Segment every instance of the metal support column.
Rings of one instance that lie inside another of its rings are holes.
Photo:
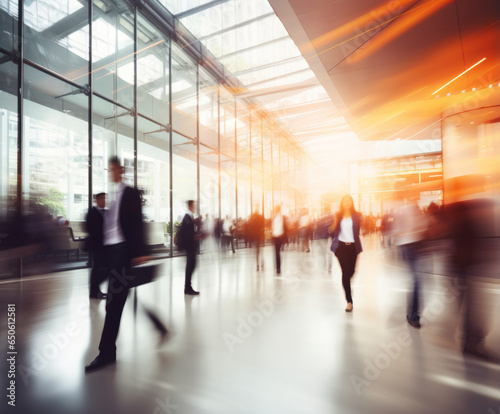
[[[200,62],[196,66],[196,97],[197,101],[196,106],[196,115],[197,119],[196,126],[196,143],[197,153],[196,158],[197,156],[197,215],[200,216],[200,201],[201,203],[200,196],[200,113],[199,115],[200,109],[200,81],[199,70]]]
[[[221,156],[220,158],[221,150],[221,133],[220,122],[221,124],[220,115],[220,83],[217,89],[217,101],[218,107],[217,105],[218,137],[218,146],[217,150],[218,160],[218,202],[219,218],[222,219],[221,198]]]
[[[18,27],[17,62],[18,66],[17,79],[18,98],[17,107],[18,122],[17,129],[18,133],[17,142],[17,190],[16,209],[18,214],[23,214],[23,115],[24,87],[24,47],[23,43],[24,37],[24,0],[19,0],[18,7]]]
[[[274,130],[272,127],[271,132],[270,138],[271,152],[271,162],[272,172],[271,176],[272,186],[272,201],[271,216],[273,212],[275,204],[275,196],[274,191],[275,193],[274,182],[274,173],[275,175],[274,169],[275,171],[274,164],[275,160],[274,159],[274,150],[273,146],[274,136]]]
[[[90,211],[93,205],[93,57],[92,59],[93,51],[92,41],[93,33],[93,1],[89,1],[88,6],[89,41],[88,79],[88,86],[89,84],[88,93],[88,210]],[[92,253],[89,252],[88,257],[87,266],[92,267]]]
[[[238,155],[237,136],[238,138],[237,131],[237,102],[235,97],[234,100],[234,124],[235,122],[234,129],[234,147],[235,153],[234,157],[235,179],[235,189],[234,187],[235,195],[235,207],[236,229],[240,228],[239,227],[239,223],[238,200]],[[236,243],[237,249],[239,245],[238,241],[240,237],[237,230],[238,237]]]
[[[170,238],[170,256],[173,257],[174,235],[173,206],[173,120],[172,118],[173,114],[172,89],[172,43],[170,38],[168,42],[169,44],[168,69],[169,77],[168,81],[169,83],[169,122],[171,126],[168,132],[169,132],[169,200],[170,212],[169,216],[170,228],[169,232]]]
[[[253,156],[252,149],[252,112],[250,109],[249,116],[249,153],[250,155],[249,159],[250,169],[250,212],[254,211],[253,210],[253,177],[252,160]]]
[[[261,164],[262,172],[261,170],[262,181],[261,179],[262,185],[262,205],[261,212],[264,217],[265,194],[264,187],[264,175],[265,177],[264,170],[264,147],[263,126],[263,120],[261,117],[261,126],[260,130],[261,140]]]

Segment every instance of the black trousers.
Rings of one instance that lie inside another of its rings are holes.
[[[107,268],[106,265],[105,254],[103,250],[96,252],[92,252],[92,268],[90,273],[89,282],[89,288],[90,296],[96,296],[100,291],[99,285],[106,280],[108,276]]]
[[[485,312],[484,298],[481,294],[479,281],[474,280],[473,273],[474,269],[470,266],[455,266],[455,271],[457,275],[455,279],[455,285],[461,292],[458,302],[458,308],[456,312],[459,315],[461,308],[465,310],[462,324],[463,328],[463,352],[474,353],[480,351],[478,348],[484,341],[488,333],[488,317]]]
[[[116,357],[116,341],[120,325],[123,309],[129,292],[128,283],[124,277],[127,261],[127,252],[125,243],[121,243],[113,246],[106,246],[104,251],[109,271],[109,280],[106,304],[106,313],[104,325],[99,348],[101,355],[108,357]]]
[[[275,248],[275,252],[276,268],[278,273],[282,272],[281,271],[281,257],[280,253],[282,246],[285,241],[285,237],[273,237],[273,240]]]
[[[261,252],[262,247],[264,244],[263,242],[261,246],[261,242],[260,240],[256,240],[255,243],[256,252],[256,256],[257,266],[259,266],[259,264],[264,265],[264,261]],[[259,258],[261,259],[259,262]]]
[[[354,274],[357,257],[356,249],[354,243],[347,245],[342,242],[339,242],[339,245],[335,254],[340,264],[342,272],[342,282],[347,302],[353,303],[352,299],[351,288],[351,279]]]
[[[116,357],[116,341],[118,334],[124,307],[130,288],[130,274],[127,278],[127,266],[128,260],[127,251],[125,243],[105,247],[104,252],[109,272],[109,280],[106,304],[106,313],[104,325],[99,348],[101,355],[112,358]],[[147,316],[160,333],[166,333],[167,329],[158,316],[147,308],[143,306]]]
[[[417,270],[418,260],[418,243],[410,243],[401,246],[402,248],[402,258],[408,263],[412,277],[412,293],[408,296],[407,317],[413,322],[420,322],[420,277]]]
[[[223,235],[221,239],[222,241],[223,250],[229,250],[229,246],[231,246],[232,252],[235,253],[234,242],[233,243],[234,238],[230,235]]]
[[[185,289],[190,289],[192,288],[191,283],[192,275],[195,269],[196,265],[196,251],[192,250],[194,251],[186,251],[186,255],[187,259],[186,261],[185,280]]]

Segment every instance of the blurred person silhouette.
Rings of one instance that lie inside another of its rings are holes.
[[[392,246],[393,227],[394,219],[394,213],[393,209],[392,209],[384,214],[382,218],[382,238],[384,247],[389,248]]]
[[[287,231],[285,243],[287,247],[290,251],[292,247],[292,243],[296,248],[298,245],[298,232],[299,234],[298,228],[299,218],[294,216],[288,216],[285,218],[286,222],[286,227]]]
[[[407,311],[407,320],[410,325],[416,328],[420,328],[421,297],[420,292],[420,277],[418,271],[418,261],[420,257],[420,253],[426,234],[428,228],[426,218],[418,206],[417,202],[420,196],[419,192],[412,192],[410,191],[405,194],[406,198],[406,205],[402,206],[395,220],[395,244],[399,246],[401,250],[402,258],[408,265],[411,275],[412,291],[408,298]]]
[[[103,233],[104,217],[107,212],[105,209],[106,197],[106,193],[99,193],[95,195],[96,205],[89,210],[86,220],[86,228],[88,236],[85,242],[85,250],[91,254],[92,267],[89,279],[89,297],[92,299],[106,299],[107,295],[100,290],[100,284],[105,281],[108,275],[106,265],[103,238]]]
[[[202,225],[200,230],[203,241],[203,252],[211,252],[214,250],[213,245],[214,241],[213,239],[214,223],[207,213],[205,216],[205,220],[203,220]]]
[[[229,250],[229,246],[230,246],[234,255],[235,251],[233,238],[234,234],[234,226],[233,222],[229,217],[227,214],[226,217],[224,221],[223,220],[222,231],[222,238],[224,246],[224,247],[228,252]]]
[[[265,221],[263,216],[259,213],[260,207],[258,204],[255,204],[254,211],[248,220],[248,226],[249,236],[253,245],[254,245],[256,253],[257,271],[264,268],[264,259],[261,250],[264,244],[265,238]]]
[[[333,216],[330,214],[326,214],[317,222],[316,229],[316,235],[320,248],[320,252],[325,255],[325,270],[329,273],[331,273],[332,267],[332,256],[330,250],[330,234],[329,230],[333,223]]]
[[[335,215],[330,231],[332,235],[332,244],[330,250],[334,253],[338,260],[342,271],[342,283],[344,290],[347,303],[346,312],[351,312],[353,309],[353,302],[351,288],[351,280],[354,274],[358,254],[362,252],[362,247],[359,234],[362,223],[362,214],[356,211],[352,197],[348,193],[341,198],[339,210]]]
[[[111,180],[117,185],[116,192],[116,199],[111,205],[109,211],[105,214],[103,226],[103,238],[104,252],[109,272],[109,279],[106,303],[106,316],[99,346],[99,355],[89,364],[85,367],[85,371],[89,372],[97,370],[116,361],[116,341],[118,334],[124,306],[128,296],[129,284],[124,278],[126,269],[147,262],[150,258],[145,255],[144,228],[142,217],[142,205],[140,191],[123,183],[124,168],[116,156],[109,159],[108,170]],[[160,334],[160,345],[164,341],[168,333],[167,329],[155,314],[146,309],[146,313]]]
[[[223,219],[219,218],[214,219],[214,237],[217,248],[220,254],[222,252],[223,244],[222,236],[223,234]]]
[[[249,219],[248,218],[244,220],[242,220],[241,225],[242,230],[241,233],[242,237],[243,235],[245,246],[245,248],[250,247],[251,247],[251,242],[249,233],[250,233],[249,223]]]
[[[196,266],[196,255],[198,251],[198,246],[199,236],[194,214],[196,210],[196,202],[190,199],[187,203],[187,211],[183,218],[181,226],[178,233],[178,245],[180,250],[184,250],[186,254],[185,284],[184,291],[184,295],[199,295],[199,292],[195,291],[192,286],[192,275]]]
[[[302,209],[302,213],[298,223],[299,229],[299,235],[302,245],[302,250],[308,253],[310,252],[309,244],[309,240],[311,237],[311,221],[310,217],[306,208]]]
[[[491,309],[486,301],[481,284],[476,277],[489,278],[487,263],[493,257],[487,257],[486,252],[491,251],[493,246],[491,237],[492,225],[495,219],[495,206],[491,201],[483,198],[472,198],[479,192],[484,190],[484,177],[473,175],[454,177],[447,182],[448,198],[450,203],[445,206],[445,213],[448,220],[451,234],[452,248],[451,261],[456,277],[456,284],[464,293],[461,297],[461,308],[463,309],[462,330],[463,335],[461,347],[464,354],[499,362],[498,356],[494,356],[486,350],[485,340],[489,332],[489,318],[491,314]]]
[[[272,237],[275,249],[275,253],[276,269],[277,274],[281,274],[281,249],[287,238],[286,220],[281,211],[281,206],[277,205],[274,212],[274,216],[272,220]]]

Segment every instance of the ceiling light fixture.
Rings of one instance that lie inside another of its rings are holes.
[[[487,59],[485,57],[473,65],[469,68],[453,79],[438,89],[434,92],[431,94],[433,95],[453,82],[457,79],[462,76],[466,73],[471,70],[475,67]]]

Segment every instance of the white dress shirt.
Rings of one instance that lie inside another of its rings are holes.
[[[223,233],[226,235],[230,235],[231,231],[232,222],[229,220],[225,220],[223,224]]]
[[[272,224],[272,237],[279,237],[283,235],[284,233],[284,220],[283,215],[279,214],[273,219]]]
[[[103,245],[113,245],[125,242],[125,238],[123,234],[119,220],[119,213],[122,199],[123,195],[126,185],[122,182],[120,182],[117,187],[116,192],[116,200],[112,202],[109,211],[104,215],[103,236]]]
[[[96,206],[96,208],[103,217],[105,216],[107,210],[104,208],[102,208],[98,206]]]

